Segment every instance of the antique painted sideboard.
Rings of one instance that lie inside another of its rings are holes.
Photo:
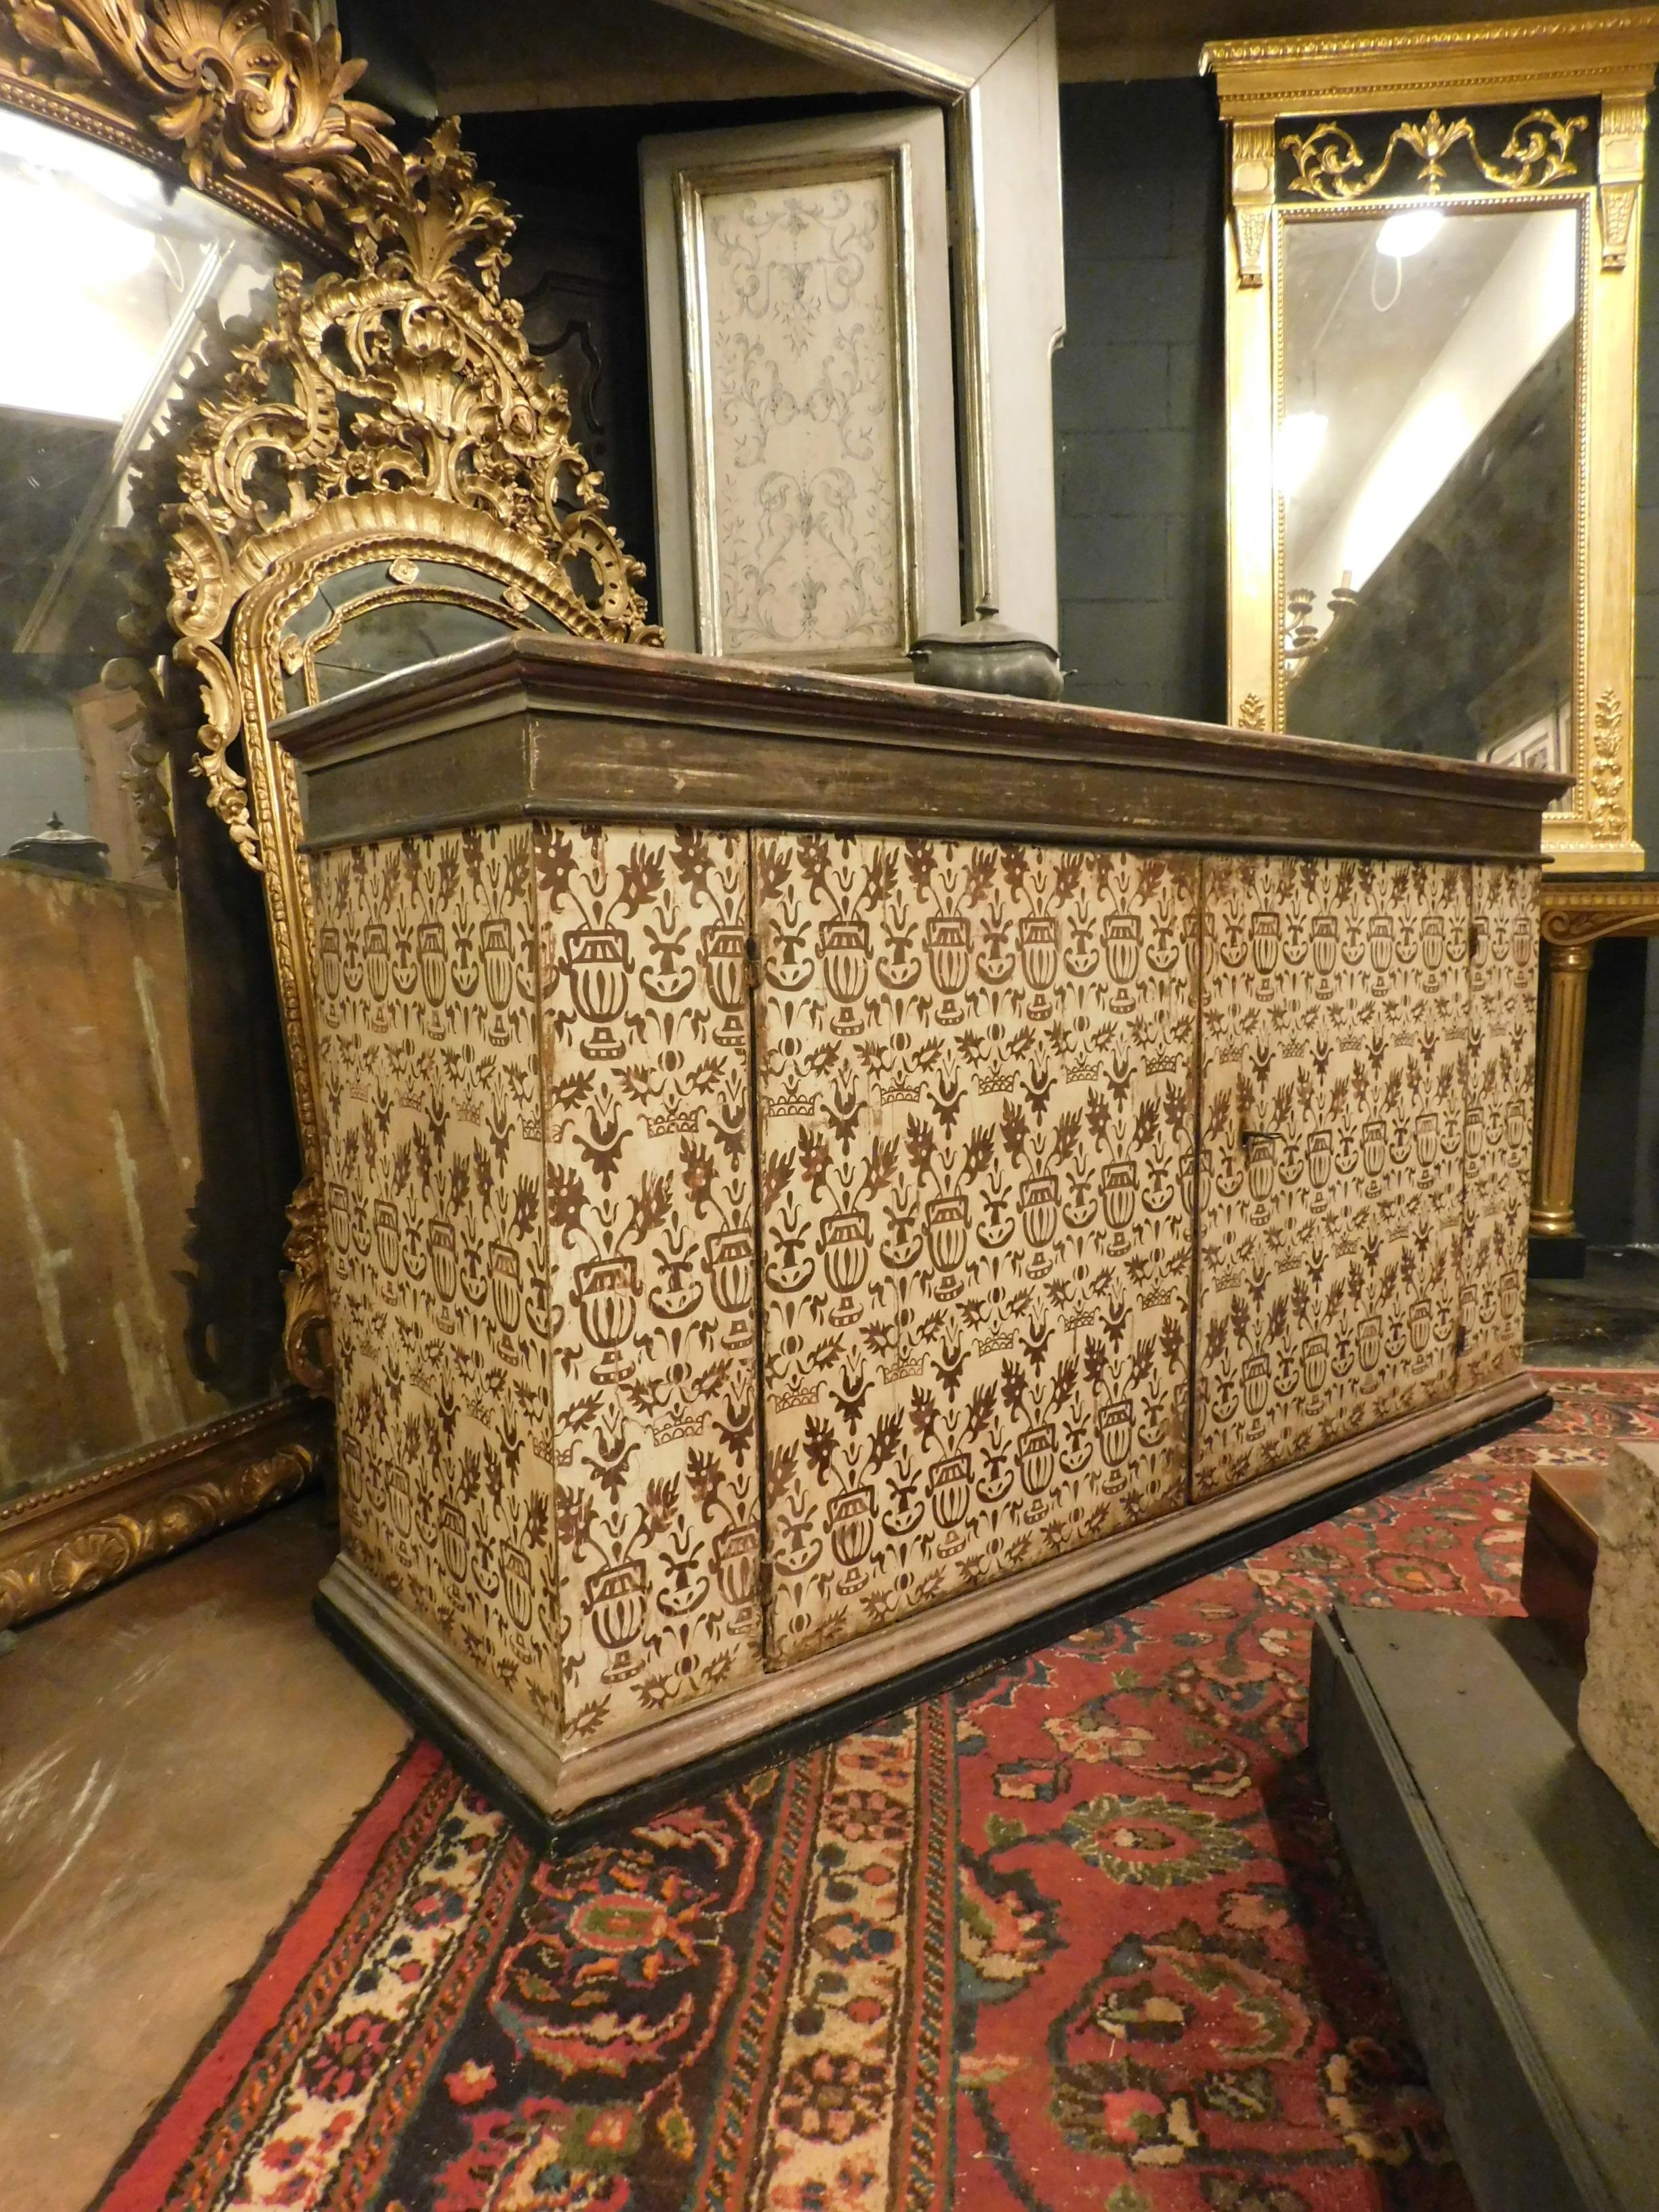
[[[1558,779],[1134,717],[535,636],[515,637],[381,680],[276,726],[302,771],[313,896],[343,1548],[320,1601],[333,1626],[550,1820],[968,1646],[1316,1492],[1516,1412],[1539,1395],[1521,1362],[1536,976],[1539,823]]]

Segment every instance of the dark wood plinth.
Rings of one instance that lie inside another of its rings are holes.
[[[1312,1741],[1335,1821],[1481,2212],[1650,2212],[1659,2190],[1659,1852],[1575,1736],[1577,1679],[1535,1623],[1342,1607],[1318,1624],[1313,1657]]]
[[[1526,1612],[1547,1630],[1562,1656],[1583,1668],[1605,1492],[1604,1471],[1598,1467],[1552,1468],[1534,1474],[1531,1482],[1520,1593]]]
[[[1561,1235],[1544,1235],[1534,1232],[1528,1236],[1528,1271],[1529,1279],[1540,1280],[1583,1279],[1587,1269],[1587,1240],[1577,1231]]]

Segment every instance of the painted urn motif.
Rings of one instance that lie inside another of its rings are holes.
[[[722,1018],[715,1031],[715,1042],[731,1044],[741,1043],[747,1034],[744,1019],[748,984],[748,939],[743,927],[727,922],[706,925],[701,937],[702,963],[710,996]]]
[[[631,1363],[624,1362],[620,1350],[631,1335],[635,1318],[639,1286],[635,1260],[631,1255],[591,1261],[576,1267],[573,1278],[583,1331],[590,1344],[603,1355],[594,1370],[594,1380],[607,1383],[623,1381],[632,1370]]]
[[[963,990],[969,979],[971,955],[971,923],[967,916],[954,913],[931,917],[926,926],[926,950],[930,975],[936,990],[943,995],[953,996]]]
[[[1018,1453],[1019,1480],[1028,1496],[1035,1499],[1045,1494],[1052,1484],[1056,1468],[1055,1438],[1052,1426],[1046,1423],[1026,1432],[1019,1440]]]
[[[1056,920],[1049,915],[1021,918],[1018,924],[1018,953],[1024,981],[1034,994],[1027,1012],[1036,1020],[1047,1020],[1052,1010],[1047,994],[1053,989],[1059,970],[1059,927]]]
[[[928,1473],[928,1502],[934,1520],[943,1534],[939,1551],[948,1557],[962,1548],[967,1539],[962,1527],[973,1501],[970,1460],[966,1455],[955,1455],[937,1463]]]
[[[1104,957],[1108,977],[1121,988],[1134,981],[1140,964],[1143,921],[1139,913],[1114,914],[1107,918],[1104,927]]]
[[[1020,1184],[1020,1212],[1030,1251],[1028,1264],[1032,1273],[1046,1273],[1052,1259],[1048,1249],[1052,1245],[1059,1224],[1060,1190],[1057,1178],[1050,1173],[1026,1178]]]
[[[1314,917],[1310,928],[1310,948],[1313,969],[1319,976],[1328,977],[1334,973],[1338,963],[1339,944],[1337,920],[1333,915],[1321,915]]]
[[[390,992],[392,974],[390,933],[386,924],[371,923],[364,930],[364,954],[365,973],[371,996],[377,1004],[384,1004]]]
[[[1104,1462],[1112,1468],[1121,1468],[1128,1459],[1133,1439],[1133,1411],[1131,1401],[1121,1398],[1101,1406],[1097,1411],[1096,1425],[1097,1440]]]
[[[924,1208],[924,1231],[930,1260],[939,1279],[937,1294],[946,1298],[957,1295],[961,1286],[957,1275],[965,1259],[968,1240],[969,1207],[967,1199],[954,1194],[929,1200]]]
[[[858,1211],[843,1211],[827,1217],[819,1231],[819,1247],[827,1280],[839,1298],[829,1318],[839,1327],[858,1319],[859,1310],[854,1294],[862,1286],[867,1270],[872,1234],[866,1214]]]
[[[416,958],[422,991],[428,1006],[435,1009],[442,1002],[448,977],[448,957],[443,924],[436,921],[428,921],[418,925],[416,934]]]
[[[647,1569],[644,1560],[630,1559],[607,1565],[587,1576],[584,1586],[591,1625],[597,1638],[611,1655],[600,1679],[608,1684],[623,1681],[637,1673],[643,1662],[642,1655],[634,1649],[644,1629],[646,1616]]]
[[[1332,1131],[1327,1127],[1310,1132],[1304,1148],[1304,1158],[1310,1187],[1316,1190],[1323,1190],[1330,1182],[1334,1162]]]
[[[758,1577],[760,1539],[758,1530],[750,1527],[732,1527],[722,1531],[715,1540],[713,1555],[716,1577],[725,1602],[732,1609],[735,1625],[741,1629],[753,1626]]]
[[[1125,1158],[1108,1164],[1102,1178],[1103,1212],[1107,1226],[1120,1232],[1127,1228],[1134,1218],[1139,1176],[1138,1163]]]
[[[508,1543],[501,1547],[500,1559],[501,1595],[507,1617],[513,1626],[521,1634],[529,1632],[534,1617],[534,1591],[532,1565],[528,1557],[518,1546]]]
[[[747,1231],[720,1231],[710,1235],[705,1241],[710,1285],[717,1306],[728,1316],[747,1312],[752,1308],[754,1298],[754,1242]]]
[[[503,1332],[510,1335],[516,1330],[522,1310],[522,1280],[520,1255],[514,1248],[497,1240],[490,1245],[489,1265],[491,1302],[497,1322]]]
[[[1269,1358],[1264,1353],[1255,1353],[1244,1361],[1242,1371],[1242,1393],[1246,1412],[1253,1417],[1258,1417],[1265,1412],[1271,1395],[1271,1373]]]
[[[453,1222],[443,1221],[429,1224],[427,1233],[428,1253],[434,1292],[441,1307],[449,1305],[457,1296],[460,1282]]]
[[[620,929],[592,927],[566,932],[563,939],[573,1000],[579,1016],[590,1028],[580,1044],[583,1058],[607,1061],[622,1058],[625,1047],[612,1026],[621,1018],[626,1005],[631,965],[626,933]]]
[[[873,1490],[868,1486],[856,1486],[830,1502],[827,1510],[832,1551],[842,1567],[856,1568],[866,1559],[871,1548],[875,1528]]]
[[[1282,941],[1282,916],[1277,910],[1258,909],[1252,915],[1250,934],[1251,957],[1256,971],[1264,976],[1274,972],[1279,963]]]
[[[826,988],[838,1008],[830,1024],[834,1034],[845,1036],[857,1034],[863,1024],[862,1006],[868,971],[870,945],[868,927],[862,920],[839,920],[820,923],[818,932],[820,957]]]
[[[1373,1178],[1381,1176],[1387,1162],[1387,1131],[1385,1123],[1381,1119],[1373,1119],[1364,1125],[1361,1133],[1361,1161],[1365,1174]]]

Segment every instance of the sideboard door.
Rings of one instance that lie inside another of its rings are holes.
[[[1197,862],[1192,859],[884,839],[757,834],[753,842],[765,1461],[769,1663],[787,1662],[1185,1502],[1188,1443],[1193,1139],[1196,1107]]]
[[[1194,1496],[1215,1494],[1455,1391],[1464,1218],[1463,1058],[1468,1024],[1469,870],[1449,865],[1226,855],[1203,862],[1204,946]]]
[[[1522,1360],[1537,1003],[1539,872],[1534,866],[1485,866],[1473,868],[1466,1189],[1459,1388],[1468,1389],[1516,1372]]]

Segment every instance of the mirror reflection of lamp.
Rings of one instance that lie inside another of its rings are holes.
[[[65,136],[20,116],[0,116],[0,292],[9,308],[0,341],[0,407],[118,423],[144,386],[151,369],[155,343],[130,288],[154,266],[160,185],[134,164],[105,155],[106,167],[90,171],[61,149]],[[155,198],[156,210],[120,202],[131,168],[139,195]]]
[[[1283,499],[1292,499],[1303,489],[1318,461],[1328,427],[1328,418],[1323,413],[1306,408],[1286,414],[1280,422],[1273,459],[1277,488]]]

